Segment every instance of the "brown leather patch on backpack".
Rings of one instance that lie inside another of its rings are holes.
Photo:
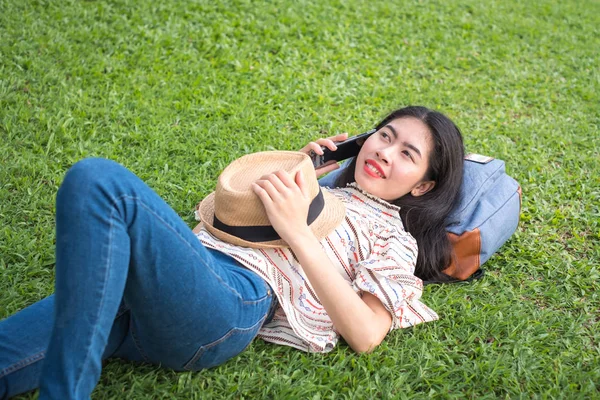
[[[480,268],[481,237],[479,229],[476,228],[471,231],[467,231],[460,235],[448,232],[448,236],[454,251],[452,262],[448,268],[443,271],[444,273],[460,280],[465,280]]]

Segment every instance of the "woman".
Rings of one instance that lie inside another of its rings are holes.
[[[238,354],[256,337],[310,351],[329,352],[340,336],[357,352],[373,351],[390,330],[436,319],[437,315],[419,300],[423,283],[413,273],[425,278],[437,275],[449,262],[450,248],[444,233],[444,220],[457,198],[462,175],[463,144],[459,129],[442,114],[422,107],[409,107],[393,112],[379,124],[339,183],[350,185],[330,191],[345,207],[345,217],[327,236],[318,238],[306,221],[312,199],[307,195],[311,177],[279,171],[264,176],[250,185],[263,206],[271,226],[287,247],[248,248],[220,240],[217,228],[204,225],[195,234],[162,199],[124,167],[106,160],[85,160],[70,168],[57,195],[56,236],[56,293],[0,322],[0,398],[6,398],[40,386],[40,398],[88,398],[99,378],[102,359],[113,357],[156,363],[177,370],[196,370],[217,365]],[[345,139],[343,135],[310,143],[301,151],[321,153],[321,145],[335,150],[334,140]],[[317,174],[337,168],[334,164],[318,170]]]

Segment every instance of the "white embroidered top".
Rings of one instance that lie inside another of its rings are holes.
[[[418,252],[416,241],[405,229],[398,213],[398,207],[370,195],[353,183],[344,188],[331,189],[324,187],[343,201],[346,207],[346,218],[339,226],[320,242],[329,259],[357,293],[368,292],[377,297],[392,316],[392,329],[404,328],[438,319],[437,314],[419,300],[422,294],[423,285],[422,280],[413,275]],[[258,334],[263,340],[293,347],[310,352],[327,352],[333,349],[339,338],[330,319],[311,286],[295,256],[290,248],[264,249],[252,249],[229,244],[214,237],[204,228],[196,235],[204,245],[230,255],[239,262],[265,279],[275,291],[279,304],[273,319],[262,327]]]

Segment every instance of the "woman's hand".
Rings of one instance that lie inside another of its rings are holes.
[[[319,242],[307,225],[306,221],[311,200],[308,194],[307,186],[301,172],[294,176],[284,171],[278,171],[272,174],[266,175],[252,184],[253,189],[262,201],[272,226],[294,252],[308,279],[332,321],[336,329],[353,349],[360,353],[372,351],[384,338],[389,330],[392,322],[392,317],[377,297],[364,293],[362,299],[345,280],[328,258]]]
[[[318,155],[322,155],[323,151],[322,146],[326,147],[333,151],[337,150],[336,142],[340,142],[345,140],[349,137],[347,133],[343,133],[332,137],[316,139],[318,140],[309,143],[299,151],[310,155],[310,152],[313,151]],[[336,162],[332,160],[315,169],[316,174],[317,178],[326,173],[334,170],[339,168],[339,166]]]
[[[301,171],[299,171],[293,176],[285,171],[281,170],[274,173],[266,175],[252,184],[252,188],[264,205],[269,221],[280,237],[290,245],[293,240],[308,234],[312,235],[312,231],[308,228],[307,221],[308,211],[311,201],[305,181]]]

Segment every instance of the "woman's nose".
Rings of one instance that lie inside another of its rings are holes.
[[[377,156],[383,163],[388,164],[389,162],[389,155],[386,149],[381,149],[375,152]]]

